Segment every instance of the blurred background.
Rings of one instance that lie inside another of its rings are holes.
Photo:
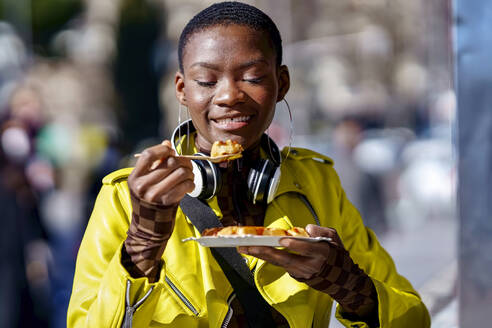
[[[174,74],[177,68],[177,41],[182,28],[191,17],[213,1],[198,0],[0,0],[0,202],[3,213],[0,234],[0,327],[64,327],[78,247],[103,177],[115,169],[133,165],[133,154],[168,137],[178,121],[179,107],[174,95]],[[374,230],[395,261],[400,272],[407,277],[421,294],[433,318],[433,327],[457,327],[456,280],[457,276],[456,163],[454,136],[456,100],[453,88],[451,0],[258,0],[246,2],[261,8],[277,23],[283,38],[286,63],[290,69],[292,83],[287,99],[293,114],[292,146],[311,148],[332,157],[347,194],[360,211],[366,224]],[[268,132],[280,146],[289,146],[290,123],[286,103],[279,103],[274,122]],[[341,327],[333,319],[330,327]]]

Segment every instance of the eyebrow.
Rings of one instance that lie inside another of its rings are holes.
[[[208,68],[214,70],[219,70],[218,66],[207,62],[195,62],[189,67],[192,68],[198,66]]]
[[[257,64],[258,64],[262,63],[267,65],[269,64],[268,61],[262,58],[258,58],[260,59],[254,59],[250,61],[244,63],[239,66],[240,69],[243,69],[248,68]]]
[[[254,59],[241,64],[238,68],[241,69],[249,68],[249,67],[262,63],[267,65],[269,64],[267,60],[260,58],[258,59]],[[192,68],[196,66],[202,67],[214,70],[219,70],[219,66],[208,62],[195,62],[189,67]]]

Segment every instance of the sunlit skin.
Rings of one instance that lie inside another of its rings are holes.
[[[287,66],[277,66],[275,52],[266,34],[242,25],[231,25],[227,26],[215,26],[193,33],[184,50],[183,63],[184,72],[177,72],[175,79],[176,95],[181,104],[188,108],[194,125],[197,130],[197,144],[200,149],[209,151],[214,141],[230,139],[239,143],[246,149],[257,143],[273,119],[276,103],[283,99],[289,88],[289,75]],[[189,160],[175,157],[169,140],[162,144],[146,149],[142,154],[128,180],[129,188],[141,199],[151,202],[170,206],[178,204],[185,194],[194,188],[191,165]],[[332,242],[313,243],[286,238],[280,241],[286,250],[258,246],[237,248],[240,252],[255,256],[283,268],[293,277],[308,279],[318,273],[324,262],[332,253],[331,248],[344,247],[335,230],[330,228],[308,225],[305,230],[312,236],[332,237]],[[151,169],[152,163],[158,160],[163,161],[155,170]],[[364,308],[358,315],[367,315],[373,308]],[[238,122],[223,121],[227,118],[244,118]]]
[[[283,99],[289,88],[289,74],[286,66],[277,66],[275,52],[265,32],[257,31],[245,26],[230,25],[210,27],[198,33],[193,34],[186,45],[183,57],[183,72],[177,72],[175,80],[177,98],[189,111],[194,124],[198,131],[197,144],[201,149],[210,150],[214,141],[230,139],[240,143],[245,150],[258,141],[273,119],[276,103]],[[240,122],[220,122],[226,118],[245,118]]]

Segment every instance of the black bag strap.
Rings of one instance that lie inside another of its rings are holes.
[[[243,257],[237,252],[236,248],[210,248],[214,257],[219,264],[234,290],[238,299],[242,306],[245,313],[248,324],[251,328],[256,327],[276,327],[271,314],[270,306],[259,293],[255,285],[253,275],[245,262]],[[207,228],[222,227],[222,225],[212,209],[204,202],[187,194],[181,201],[180,206],[183,212],[201,233]]]

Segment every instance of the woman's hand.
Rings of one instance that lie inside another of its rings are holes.
[[[337,254],[336,250],[340,249],[344,249],[343,245],[335,230],[330,228],[309,225],[305,228],[311,237],[328,237],[332,238],[332,242],[310,242],[288,238],[283,238],[280,242],[288,251],[278,249],[271,247],[239,247],[240,252],[260,258],[272,264],[283,267],[290,275],[296,279],[303,280],[311,279],[318,275],[328,261],[335,262],[335,258]]]
[[[139,158],[134,169],[128,179],[128,183],[131,193],[141,200],[153,204],[167,206],[176,206],[186,193],[191,192],[194,188],[194,176],[192,172],[192,168],[191,161],[187,159],[176,157],[170,141],[166,140],[162,144],[145,149]],[[161,162],[156,168],[153,168],[155,162]]]
[[[345,311],[361,318],[374,317],[374,311],[377,315],[377,295],[371,279],[354,263],[345,249],[335,229],[311,225],[307,225],[306,230],[313,237],[332,237],[332,242],[316,242],[316,243],[288,238],[284,238],[279,242],[286,250],[277,249],[272,247],[262,247],[254,246],[238,248],[239,252],[257,257],[275,265],[283,267],[294,279],[305,283],[313,288],[328,294],[340,304]]]
[[[132,206],[132,218],[125,242],[122,257],[122,263],[132,277],[147,277],[152,281],[158,280],[158,276],[160,260],[168,240],[173,230],[176,211],[179,203],[186,193],[192,191],[194,187],[192,168],[190,160],[174,157],[175,153],[169,141],[165,141],[163,144],[151,147],[143,151],[128,179]]]

